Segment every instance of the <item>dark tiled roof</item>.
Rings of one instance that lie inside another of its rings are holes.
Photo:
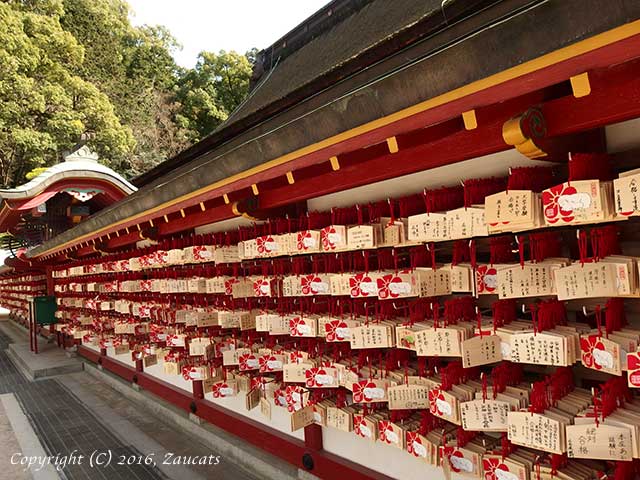
[[[373,0],[368,3],[284,58],[275,53],[276,58],[268,59],[275,65],[270,71],[266,65],[265,70],[249,97],[229,118],[218,130],[222,129],[286,97],[293,92],[329,73],[337,70],[366,53],[371,48],[389,41],[394,36],[425,18],[434,15],[443,16],[442,0]],[[343,73],[344,77],[352,72],[348,70]]]

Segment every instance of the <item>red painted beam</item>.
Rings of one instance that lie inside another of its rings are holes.
[[[502,128],[505,118],[470,131],[463,130],[427,144],[374,158],[367,161],[344,166],[337,171],[299,181],[292,186],[264,191],[261,195],[261,201],[264,206],[270,208],[291,202],[324,195],[441,166],[509,149],[502,138]]]
[[[427,128],[420,129],[398,137],[400,152],[394,154],[382,153],[386,147],[374,146],[352,152],[341,157],[342,168],[335,173],[327,166],[323,173],[318,172],[318,166],[306,167],[314,174],[307,176],[304,169],[294,173],[297,181],[292,185],[283,185],[273,188],[262,188],[259,195],[260,207],[265,209],[274,208],[294,202],[432,168],[508,149],[502,138],[502,125],[510,117],[520,113],[532,105],[540,105],[547,120],[548,137],[563,136],[640,116],[640,61],[636,60],[604,70],[590,73],[592,88],[591,95],[577,99],[570,94],[544,103],[543,92],[537,92],[476,110],[479,125],[477,129],[469,131],[464,130],[461,120],[456,119]],[[206,224],[235,217],[228,206],[210,208],[205,212],[190,215],[185,218],[159,224],[159,234],[164,236]]]
[[[500,83],[478,92],[411,116],[396,122],[301,157],[293,161],[253,175],[224,187],[225,192],[231,189],[249,188],[252,183],[260,183],[274,177],[283,176],[289,171],[294,171],[321,162],[326,162],[329,158],[385,141],[388,137],[439,123],[460,116],[462,112],[495,104],[566,81],[572,76],[588,71],[603,69],[640,57],[640,34],[626,39],[502,83]],[[205,194],[197,201],[219,197],[223,193],[221,189],[215,189]],[[192,200],[174,205],[171,210],[188,207]]]
[[[169,235],[218,221],[221,219],[232,218],[236,216],[233,212],[231,204],[223,204],[219,206],[210,207],[203,211],[189,214],[184,218],[180,217],[176,219],[170,219],[169,222],[159,221],[157,227],[158,236],[161,237]]]
[[[119,376],[124,379],[128,382],[132,382],[134,377],[136,374],[135,369],[119,361],[107,356],[101,356],[101,364],[103,368]]]
[[[124,233],[117,236],[112,234],[110,239],[103,243],[99,248],[109,251],[116,250],[145,239],[142,233],[135,228],[131,228],[129,233]]]
[[[169,402],[186,412],[190,412],[192,404],[194,404],[194,400],[190,392],[186,392],[166,382],[160,380],[147,374],[141,373],[136,374],[137,383],[140,387]],[[135,371],[132,366],[131,368],[135,375]]]
[[[99,253],[95,248],[94,245],[87,245],[85,246],[80,248],[73,252],[73,256],[76,258],[80,258],[85,257]]]
[[[100,358],[100,353],[90,349],[81,345],[79,346],[78,347],[78,354],[83,357],[97,364]]]
[[[477,110],[478,129],[468,131],[462,130],[427,144],[383,156],[344,167],[337,171],[298,181],[294,185],[264,191],[260,196],[261,205],[265,208],[272,208],[286,203],[323,195],[480,156],[508,149],[502,138],[502,125],[507,119],[534,104],[525,105],[520,102],[506,102],[499,106],[492,106]],[[588,96],[576,99],[572,94],[540,104],[547,122],[548,137],[560,137],[630,119],[640,117],[640,60],[591,74],[592,93]]]
[[[589,72],[589,76],[591,87],[591,94],[580,98],[569,96],[553,100],[543,105],[542,110],[547,123],[548,136],[558,136],[595,128],[640,117],[640,59],[614,66],[604,70]]]

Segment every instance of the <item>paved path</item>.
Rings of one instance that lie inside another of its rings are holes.
[[[110,387],[84,372],[71,374],[30,382],[13,364],[5,351],[11,339],[0,330],[0,394],[12,393],[16,398],[47,455],[67,456],[74,452],[87,458],[95,451],[111,452],[115,459],[122,454],[127,457],[151,455],[160,463],[167,453],[202,458],[216,453],[186,433],[169,427],[157,418],[145,412]],[[169,465],[147,466],[143,464],[117,465],[115,461],[107,467],[90,467],[87,460],[79,465],[66,466],[59,474],[64,479],[146,480],[166,478],[184,480],[214,479],[253,480],[252,476],[236,466],[226,463],[222,457],[218,465]],[[22,449],[0,402],[0,479],[26,479],[32,477],[10,463],[11,455]]]

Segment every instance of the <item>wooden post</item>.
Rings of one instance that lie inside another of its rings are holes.
[[[194,398],[199,399],[204,399],[204,394],[203,381],[201,380],[193,380],[192,382],[193,394]]]
[[[316,451],[322,450],[323,446],[322,435],[322,429],[320,425],[316,424],[312,424],[304,427],[304,437],[305,445],[308,449]]]

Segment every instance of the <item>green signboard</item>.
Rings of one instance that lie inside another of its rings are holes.
[[[35,322],[41,325],[47,325],[56,323],[57,321],[55,314],[57,308],[55,296],[40,296],[38,297],[34,297],[33,303]]]

